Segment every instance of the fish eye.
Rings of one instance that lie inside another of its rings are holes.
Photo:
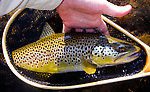
[[[118,48],[118,52],[125,52],[126,50],[125,46],[119,46]]]
[[[125,49],[124,48],[120,48],[119,51],[120,52],[125,52]]]

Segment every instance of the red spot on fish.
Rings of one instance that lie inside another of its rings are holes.
[[[59,57],[59,55],[56,56]]]

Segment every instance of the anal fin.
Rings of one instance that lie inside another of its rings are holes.
[[[95,65],[90,64],[90,63],[83,58],[82,59],[83,69],[86,73],[90,74],[94,74],[96,71],[97,66]]]

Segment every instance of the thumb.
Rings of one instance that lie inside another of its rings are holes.
[[[132,7],[131,5],[122,6],[118,6],[111,3],[107,1],[106,2],[103,9],[103,13],[106,14],[116,17],[120,17],[125,15],[129,13],[131,11]]]
[[[72,28],[68,27],[64,24],[63,25],[62,33],[69,33],[71,29]]]

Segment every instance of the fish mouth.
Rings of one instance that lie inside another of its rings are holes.
[[[141,54],[138,52],[136,52],[132,54],[128,57],[137,57]]]
[[[138,58],[140,55],[139,51],[137,51],[133,53],[128,55],[128,53],[125,53],[117,57],[114,61],[116,63],[125,63],[130,62]],[[124,58],[125,57],[127,58]]]

